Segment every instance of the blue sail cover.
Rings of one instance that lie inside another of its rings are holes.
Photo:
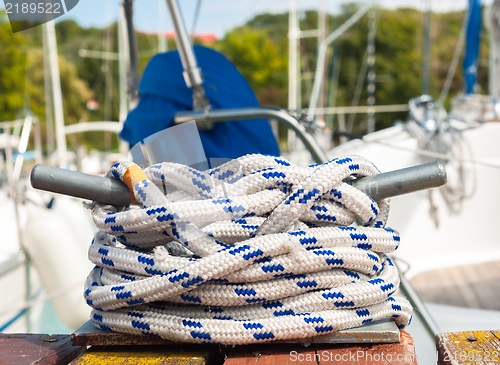
[[[140,100],[136,108],[128,115],[121,132],[119,136],[133,146],[147,137],[172,126],[175,112],[192,110],[192,92],[186,85],[182,75],[183,71],[178,51],[171,51],[166,53],[158,54],[151,59],[144,72],[139,88]],[[213,129],[199,131],[202,144],[207,159],[227,158],[232,159],[250,153],[259,153],[278,156],[279,151],[275,137],[269,124],[266,119],[251,120],[214,123]],[[247,82],[235,67],[225,56],[211,49],[201,46],[194,46],[194,52],[203,74],[206,95],[213,109],[226,108],[253,107],[259,106],[258,100]]]
[[[476,83],[477,67],[477,61],[479,53],[481,25],[481,13],[480,0],[469,0],[469,13],[466,35],[466,47],[463,65],[465,94],[470,94],[474,93],[474,87]]]

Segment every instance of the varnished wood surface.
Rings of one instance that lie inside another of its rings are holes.
[[[30,365],[34,364],[51,365],[66,365],[72,360],[84,352],[85,347],[71,345],[71,340],[69,335],[22,334],[6,334],[2,333],[0,336],[0,365]]]
[[[439,269],[419,274],[410,280],[412,285],[424,301],[433,303],[450,305],[464,307],[494,310],[500,310],[500,261],[495,261],[478,264]]]

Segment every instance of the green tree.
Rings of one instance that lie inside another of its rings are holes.
[[[86,103],[91,97],[92,93],[85,82],[77,77],[76,67],[61,56],[59,56],[59,65],[61,86],[63,97],[64,118],[66,124],[75,124],[81,120],[85,120],[87,112],[85,107]],[[30,99],[31,108],[34,113],[42,118],[45,114],[45,103],[44,80],[43,53],[41,49],[32,49],[28,54],[28,63],[26,72],[27,78],[27,94]]]
[[[13,33],[5,15],[0,15],[0,69],[0,120],[10,120],[21,117],[27,112],[31,112],[39,118],[41,125],[45,127],[45,116],[44,61],[41,46],[41,34],[40,27],[35,28],[18,33]],[[66,124],[72,124],[86,118],[86,103],[92,94],[86,83],[79,78],[75,66],[59,55],[60,78],[63,97],[64,116]],[[42,128],[43,136],[45,138],[45,128]]]
[[[236,65],[239,70],[248,81],[256,93],[261,103],[266,104],[271,104],[282,105],[286,99],[286,93],[283,88],[286,86],[287,74],[287,63],[280,46],[275,43],[263,30],[257,30],[247,26],[243,26],[235,29],[225,34],[224,38],[216,44],[217,49],[223,53]]]
[[[26,57],[24,50],[26,43],[25,39],[18,33],[13,33],[4,12],[0,13],[0,121],[7,120],[12,120],[18,117],[19,112],[24,108],[24,87],[26,64]]]
[[[92,91],[93,97],[99,102],[100,106],[99,110],[89,112],[87,116],[89,121],[118,120],[119,98],[118,82],[119,78],[117,61],[111,60],[107,61],[102,59],[97,58],[81,57],[81,50],[100,51],[106,51],[106,46],[107,36],[110,36],[109,48],[109,52],[117,52],[117,24],[114,23],[102,29],[93,27],[89,28],[82,28],[74,20],[66,20],[57,23],[56,28],[59,52],[76,67],[76,75],[85,82]],[[109,84],[109,89],[107,86],[107,81]]]
[[[378,77],[376,84],[376,103],[381,105],[394,104],[406,104],[410,98],[420,95],[421,75],[421,38],[420,13],[413,9],[398,9],[394,11],[381,10],[378,23],[376,39],[376,59],[375,70]],[[377,116],[378,129],[389,127],[393,124],[395,118],[406,119],[406,113],[388,115],[381,114]]]
[[[410,98],[420,95],[421,91],[423,35],[424,14],[416,9],[404,8],[394,10],[378,9],[378,22],[376,34],[376,104],[406,104]],[[329,105],[351,105],[362,65],[366,57],[368,30],[368,17],[364,16],[329,47],[327,66],[329,88],[336,87],[335,92],[330,91],[330,95],[335,95],[335,100],[329,99]],[[430,94],[438,99],[445,80],[465,14],[463,12],[432,13],[431,32]],[[286,65],[288,61],[288,14],[266,14],[259,14],[247,22],[245,26],[257,31],[263,31],[267,36],[280,50],[278,56],[282,65]],[[300,56],[303,75],[302,84],[302,107],[308,106],[312,83],[311,75],[315,72],[318,42],[316,38],[300,39]],[[270,68],[266,60],[252,64],[238,54],[234,58],[226,47],[219,46],[244,74],[257,90],[260,98],[263,90],[270,87],[271,83],[257,83],[249,69]],[[360,7],[356,4],[344,4],[339,14],[327,16],[327,26],[330,32],[351,17]],[[487,60],[488,48],[487,39],[484,35],[479,63],[478,82],[483,93],[487,90]],[[316,11],[304,11],[299,14],[301,30],[317,29],[318,24],[318,15]],[[377,129],[388,127],[397,119],[406,119],[407,112],[376,114]],[[448,100],[462,92],[462,75],[458,68],[449,93]],[[355,118],[355,133],[364,133],[366,126],[366,115],[358,114]],[[286,106],[287,81],[273,84],[283,96],[279,105]],[[332,55],[341,60],[338,84],[335,85]],[[366,78],[361,89],[361,95],[358,105],[366,105]],[[238,33],[240,27],[227,34]],[[245,47],[240,47],[238,52],[245,51]],[[219,42],[223,44],[228,40],[224,38]],[[254,46],[248,45],[249,53]],[[253,59],[258,60],[257,55]]]

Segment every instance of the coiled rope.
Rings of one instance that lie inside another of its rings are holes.
[[[89,258],[96,265],[86,281],[85,298],[92,309],[91,320],[98,328],[125,333],[155,335],[173,341],[230,344],[241,344],[311,337],[357,326],[384,318],[393,318],[401,328],[408,324],[411,316],[411,305],[395,292],[400,282],[397,270],[386,254],[397,249],[400,239],[397,232],[385,226],[389,209],[389,200],[375,201],[342,180],[376,174],[377,170],[370,162],[358,156],[346,157],[306,168],[294,166],[284,159],[259,155],[247,155],[204,173],[176,163],[164,163],[151,166],[142,171],[131,162],[112,165],[106,176],[123,180],[131,189],[138,203],[122,209],[95,203],[92,209],[93,218],[99,230],[90,248]]]

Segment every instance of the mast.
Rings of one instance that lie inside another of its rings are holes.
[[[317,44],[318,50],[325,39],[327,32],[327,21],[326,0],[321,0],[319,5],[318,14],[318,35]],[[318,106],[317,121],[325,121],[325,115],[323,111],[326,105],[326,96],[328,88],[328,62],[327,60],[323,72],[323,82],[321,83],[321,87],[319,95]]]
[[[57,51],[57,45],[54,21],[53,20],[43,24],[43,40],[47,46],[44,49],[44,56],[49,62],[53,101],[53,106],[56,134],[56,147],[59,165],[61,167],[66,167],[67,163],[66,146],[66,142],[64,130],[64,117],[60,75]]]
[[[158,53],[163,53],[167,51],[168,49],[167,39],[166,37],[165,30],[164,21],[166,17],[165,5],[163,0],[158,0]]]
[[[289,75],[288,80],[289,80],[288,87],[288,108],[291,112],[300,109],[300,100],[301,80],[300,76],[299,49],[300,32],[298,16],[297,15],[297,0],[289,0],[289,30],[288,34],[289,40],[289,56],[288,71]],[[289,150],[296,146],[296,135],[290,129],[287,134],[288,148]]]
[[[368,71],[367,76],[367,103],[368,107],[367,120],[367,133],[373,133],[375,130],[375,117],[374,106],[376,101],[375,96],[375,91],[376,87],[375,80],[376,76],[375,69],[375,46],[377,21],[376,18],[376,9],[371,9],[369,16],[369,31],[368,36],[367,59],[367,67]]]
[[[457,41],[451,63],[450,64],[445,81],[442,88],[439,100],[443,106],[444,105],[450,89],[456,70],[464,45],[465,39],[465,30],[467,26],[467,13],[465,14],[463,22],[459,37]],[[490,50],[490,55],[492,53]],[[491,67],[490,70],[491,73]]]
[[[127,116],[129,110],[128,106],[127,85],[127,67],[128,61],[127,61],[129,53],[129,46],[127,29],[125,13],[124,6],[120,7],[120,12],[118,22],[118,32],[119,64],[119,121],[122,126]]]
[[[129,111],[129,99],[127,91],[128,89],[127,76],[129,48],[128,36],[125,12],[123,4],[120,8],[118,23],[118,50],[119,84],[119,118],[120,130],[122,128]],[[119,141],[119,150],[121,154],[125,155],[128,150],[128,144],[120,138]]]
[[[488,16],[485,16],[488,29],[490,34],[489,35],[490,52],[489,57],[489,94],[495,98],[500,98],[500,83],[498,79],[500,74],[500,0],[494,0],[487,12]]]
[[[431,16],[431,4],[430,0],[426,0],[425,3],[424,31],[423,53],[422,68],[421,93],[426,95],[429,94],[430,68],[430,38]]]
[[[138,51],[137,42],[134,31],[133,18],[133,0],[123,0],[123,10],[126,21],[126,26],[128,45],[128,74],[127,78],[128,82],[128,90],[129,108],[134,109],[138,101]]]
[[[51,85],[50,68],[48,45],[45,39],[44,33],[46,28],[42,27],[43,46],[43,50],[44,72],[44,83],[45,105],[46,139],[46,147],[47,155],[51,155],[55,150],[55,144],[53,112],[53,105]]]
[[[298,109],[298,85],[300,81],[299,76],[298,48],[299,44],[299,29],[297,13],[297,0],[290,0],[289,7],[290,5],[289,14],[289,31],[288,35],[289,39],[289,58],[288,71],[289,75],[288,94],[288,110],[294,110]]]
[[[193,110],[202,110],[210,106],[209,102],[206,97],[203,85],[203,79],[200,68],[198,67],[197,62],[185,24],[181,15],[177,0],[167,0],[167,3],[175,30],[175,35],[176,43],[179,53],[184,71],[183,74],[186,85],[192,90],[193,100]],[[198,123],[198,126],[204,129],[211,128],[211,123],[207,122],[202,123]]]
[[[312,93],[309,105],[307,116],[309,120],[313,120],[316,114],[316,110],[318,103],[319,95],[323,78],[322,76],[324,71],[326,59],[327,46],[334,41],[358,21],[374,4],[370,1],[363,6],[344,23],[327,36],[321,44],[319,48],[313,87]]]

